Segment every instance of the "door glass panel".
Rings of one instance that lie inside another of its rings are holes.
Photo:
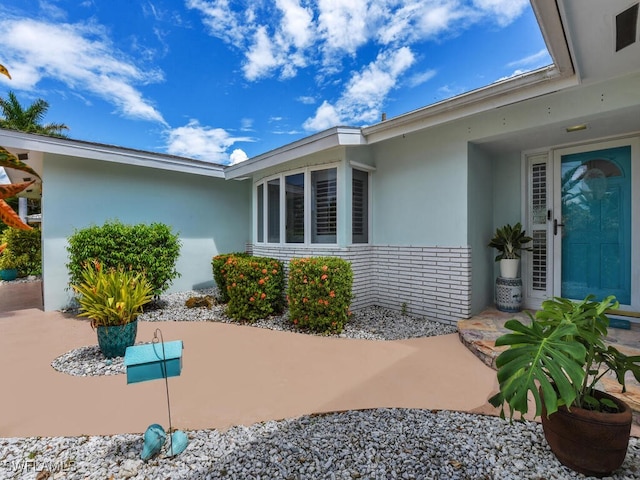
[[[631,147],[622,147],[561,156],[562,236],[562,272],[561,295],[566,298],[581,299],[590,294],[595,294],[598,300],[612,294],[623,304],[630,304],[631,268]]]

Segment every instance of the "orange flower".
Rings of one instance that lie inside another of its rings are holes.
[[[262,293],[260,298],[263,300],[266,298],[266,294],[264,293]]]
[[[262,285],[266,282],[265,281],[264,279],[260,279],[258,283],[261,285]]]
[[[335,298],[335,290],[334,292],[333,290],[329,292],[329,296],[333,298],[334,296]]]
[[[320,305],[324,304],[324,303],[323,299],[319,299],[318,302]]]
[[[298,321],[299,320],[295,319],[293,321],[294,325],[297,325]]]
[[[307,277],[303,278],[303,283],[305,283],[306,285],[307,281],[307,278],[305,278]]]
[[[329,305],[329,301],[328,300],[324,300],[324,305],[327,306]]]
[[[328,275],[324,274],[321,276],[321,280],[326,280],[328,277]]]
[[[243,273],[242,275],[241,273],[239,276],[240,279],[243,279],[244,277]]]
[[[262,269],[262,273],[265,274],[267,273],[267,270],[266,269]]]
[[[272,272],[274,275],[277,274],[277,270],[275,269],[273,269]],[[265,271],[264,273],[266,273]]]
[[[236,283],[234,281],[231,286],[234,287],[236,287]]]
[[[255,300],[255,298],[254,297],[250,297],[250,302],[254,302]]]
[[[328,266],[326,265],[325,264],[322,268],[322,270],[326,272],[328,270]]]
[[[308,300],[305,296],[303,299],[303,303],[306,303]]]

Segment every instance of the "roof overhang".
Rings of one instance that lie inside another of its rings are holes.
[[[212,177],[224,178],[224,167],[217,164],[180,157],[143,151],[108,145],[27,133],[10,130],[0,129],[0,145],[11,151],[32,152],[40,152],[45,155],[50,154],[110,162],[193,174]]]
[[[235,165],[230,166],[225,169],[225,178],[230,179],[243,180],[249,177],[255,172],[323,151],[330,150],[337,147],[363,145],[367,143],[360,128],[346,127],[335,127],[304,138],[300,140],[255,157]]]

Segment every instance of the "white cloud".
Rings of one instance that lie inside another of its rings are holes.
[[[369,122],[377,119],[388,95],[409,71],[415,61],[411,50],[423,49],[425,42],[438,42],[458,35],[471,26],[480,23],[503,27],[514,21],[527,8],[528,0],[279,0],[273,2],[235,2],[231,0],[186,0],[188,7],[199,11],[210,34],[232,45],[243,55],[242,69],[246,80],[253,81],[274,77],[282,79],[294,77],[303,69],[310,67],[317,68],[316,82],[319,87],[341,85],[344,90],[333,97],[322,99],[322,89],[312,102],[320,104],[314,116],[304,122],[306,130],[317,130],[330,127],[342,122]],[[424,69],[406,80],[405,84],[414,86],[424,83],[435,75],[435,69]],[[345,74],[345,68],[378,51],[378,58],[363,69]],[[311,105],[312,97],[299,97],[301,103]]]
[[[508,67],[529,66],[543,66],[549,64],[551,61],[550,55],[546,49],[543,49],[536,53],[509,63],[507,65]]]
[[[182,127],[175,128],[167,131],[167,144],[166,149],[169,154],[199,159],[215,163],[227,164],[233,161],[239,161],[243,152],[239,149],[234,150],[231,154],[227,153],[229,148],[238,142],[252,142],[255,140],[250,137],[235,137],[225,130],[220,128],[213,128],[200,125],[197,120],[191,120],[188,124]]]
[[[315,98],[311,96],[301,96],[296,99],[300,102],[300,103],[308,105],[312,105],[316,103],[316,98]]]
[[[64,83],[73,92],[90,93],[116,106],[123,116],[166,124],[162,116],[149,100],[145,99],[135,85],[159,82],[164,79],[159,71],[142,71],[132,61],[118,55],[103,29],[95,24],[55,24],[28,19],[7,19],[0,22],[0,28],[3,32],[3,59],[11,68],[13,78],[12,87],[24,90],[33,90],[44,77],[50,77]]]
[[[230,165],[234,165],[241,162],[246,161],[248,158],[247,154],[241,149],[234,149],[230,156]]]
[[[327,129],[339,125],[341,122],[340,116],[335,107],[326,101],[325,100],[317,110],[315,116],[306,120],[303,125],[304,129],[308,131],[318,131]]]
[[[529,0],[474,0],[473,3],[478,8],[486,15],[495,15],[496,22],[501,26],[507,25],[517,18],[526,9],[529,4]]]
[[[409,48],[403,47],[395,51],[383,52],[372,62],[361,71],[356,73],[352,76],[340,98],[334,106],[325,101],[318,109],[314,117],[306,120],[303,127],[308,130],[319,130],[329,128],[343,122],[356,123],[360,124],[372,122],[379,118],[384,100],[390,91],[397,86],[398,80],[402,75],[415,61],[415,57]]]
[[[418,86],[427,82],[433,78],[437,75],[437,70],[428,70],[423,72],[415,74],[410,77],[407,82],[408,86],[412,88]]]

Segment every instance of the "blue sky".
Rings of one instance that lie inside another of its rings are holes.
[[[361,126],[378,122],[384,111],[389,118],[551,63],[528,0],[140,0],[3,0],[0,6],[0,62],[10,70],[12,80],[0,75],[0,97],[13,90],[24,107],[41,97],[51,105],[45,122],[62,122],[69,126],[69,138],[189,157],[224,164],[235,163],[336,125]]]

